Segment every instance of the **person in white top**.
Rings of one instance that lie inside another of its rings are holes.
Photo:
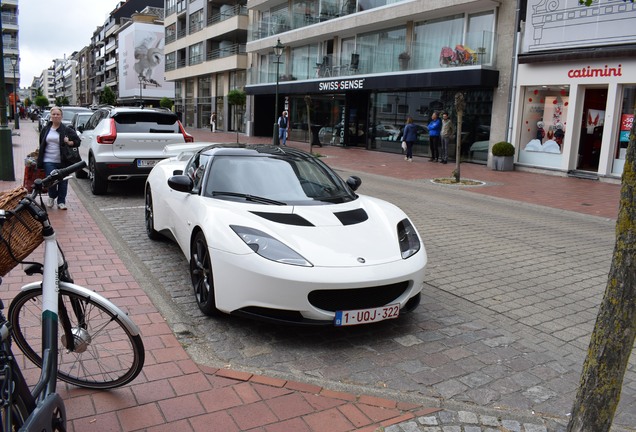
[[[62,109],[56,106],[50,109],[50,115],[48,124],[42,129],[39,139],[39,150],[37,162],[38,168],[45,170],[45,174],[48,175],[55,169],[59,169],[70,164],[65,160],[62,146],[79,147],[81,140],[73,128],[65,126],[62,122]],[[54,186],[48,189],[48,195],[47,206],[52,209],[57,199],[57,205],[60,210],[67,210],[66,199],[69,182],[65,180]]]

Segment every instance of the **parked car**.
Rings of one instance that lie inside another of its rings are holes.
[[[79,135],[84,129],[85,124],[92,115],[94,111],[90,110],[87,112],[77,112],[74,114],[70,123],[70,126],[74,128]]]
[[[372,127],[369,128],[369,132],[370,136],[381,138],[385,138],[388,140],[396,140],[398,135],[400,134],[400,129],[394,125],[388,124],[379,124],[375,126],[375,129]]]
[[[62,123],[66,125],[71,125],[74,115],[79,112],[91,114],[94,112],[88,108],[76,106],[64,106],[61,107],[63,115],[62,116]]]
[[[38,126],[38,131],[41,131],[45,127],[49,120],[50,111],[48,110],[44,110],[41,114],[38,121],[39,121]]]
[[[398,317],[403,312],[412,310],[419,304],[427,258],[425,247],[413,224],[404,212],[394,205],[376,198],[355,194],[362,181],[356,176],[345,181],[320,159],[304,151],[268,145],[202,144],[198,147],[185,146],[180,154],[163,160],[152,169],[145,186],[145,222],[147,235],[152,239],[166,237],[175,240],[189,263],[196,301],[201,311],[209,316],[223,313],[297,324],[341,326],[370,323]],[[179,149],[170,148],[166,153],[175,155]]]
[[[87,121],[81,131],[82,147],[88,148],[87,161],[92,194],[99,195],[107,193],[109,182],[120,181],[147,177],[154,165],[166,157],[163,152],[165,145],[194,142],[193,137],[187,133],[175,113],[162,108],[118,107],[107,106],[97,109]]]

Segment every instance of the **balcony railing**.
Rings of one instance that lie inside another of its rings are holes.
[[[233,56],[239,54],[246,54],[246,44],[234,44],[229,46],[212,50],[209,51],[206,56],[206,60],[213,60],[226,57]]]
[[[303,55],[290,59],[280,59],[284,63],[290,61],[290,65],[280,67],[279,82],[295,80],[326,79],[346,76],[401,72],[411,72],[425,70],[438,70],[468,67],[491,67],[496,65],[495,53],[497,45],[495,35],[488,32],[483,32],[477,35],[458,36],[458,41],[478,41],[481,46],[472,48],[465,44],[457,44],[450,46],[439,46],[427,43],[413,44],[407,48],[395,46],[384,47],[358,42],[357,52],[344,56],[326,55],[317,59],[312,56]],[[250,84],[272,83],[276,81],[275,73],[261,68],[251,68]]]
[[[277,14],[252,24],[248,31],[248,41],[252,41],[279,34],[284,32],[301,28],[321,22],[327,21],[354,13],[356,8],[352,9],[345,7],[342,9],[323,9],[322,13],[317,14],[309,13],[297,13]]]
[[[18,15],[13,13],[10,13],[4,12],[1,14],[2,18],[2,24],[5,25],[18,25]]]
[[[246,6],[236,5],[231,8],[225,9],[222,12],[211,15],[207,20],[207,27],[214,24],[231,18],[240,15],[248,16],[248,11]]]

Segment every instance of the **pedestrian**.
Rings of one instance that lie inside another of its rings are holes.
[[[279,141],[281,146],[286,146],[286,140],[287,140],[289,124],[287,111],[283,111],[281,116],[278,120],[279,132]]]
[[[213,111],[210,118],[210,124],[211,132],[216,132],[216,126],[217,116],[215,111]]]
[[[76,132],[70,127],[65,126],[62,122],[62,108],[55,106],[50,109],[49,123],[41,129],[39,139],[39,150],[37,162],[37,167],[45,170],[45,175],[49,175],[53,170],[65,167],[71,164],[64,160],[62,146],[77,147],[80,145],[81,141]],[[68,181],[64,180],[56,185],[48,188],[48,192],[47,207],[52,208],[57,200],[57,207],[61,210],[67,210],[66,199],[68,187]]]
[[[413,147],[417,139],[417,126],[413,123],[413,119],[409,116],[403,129],[402,140],[406,142],[406,152],[405,161],[412,162]]]
[[[448,118],[448,113],[444,112],[442,115],[441,142],[441,163],[446,164],[448,159],[448,148],[452,141],[455,134],[455,128],[453,122]]]
[[[439,158],[439,150],[441,142],[440,137],[442,123],[438,116],[437,112],[432,112],[431,119],[428,124],[430,151],[431,153],[429,161],[434,162],[438,162]]]

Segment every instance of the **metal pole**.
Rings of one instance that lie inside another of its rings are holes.
[[[282,54],[284,48],[279,39],[278,38],[277,44],[274,48],[274,53],[277,58],[276,65],[276,75],[275,98],[275,113],[274,117],[273,138],[273,145],[279,145],[279,133],[278,116],[279,112],[278,99],[279,79],[279,75],[280,57]]]
[[[11,131],[8,127],[7,122],[5,91],[4,68],[4,58],[3,43],[0,39],[0,180],[9,181],[15,181],[15,177],[13,159],[13,155]],[[0,34],[2,34],[2,21],[0,18]]]
[[[139,84],[140,96],[140,106],[143,106],[143,100],[142,89],[143,77],[140,73],[140,75],[138,75]]]
[[[14,95],[14,104],[13,108],[14,114],[14,130],[20,130],[19,119],[19,115],[17,107],[17,99],[18,95],[17,90],[18,88],[16,76],[16,67],[20,59],[16,56],[12,56],[11,61],[13,67]]]

